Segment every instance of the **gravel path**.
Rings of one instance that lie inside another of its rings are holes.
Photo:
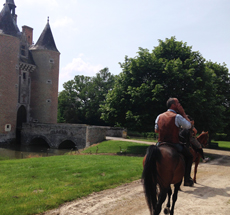
[[[205,149],[204,152],[215,158],[209,162],[200,164],[198,168],[197,181],[199,182],[193,186],[195,187],[187,187],[181,186],[182,190],[178,195],[178,199],[176,203],[174,214],[177,215],[209,215],[213,214],[218,215],[230,215],[230,152],[209,149]],[[111,189],[96,193],[94,193],[85,198],[71,202],[65,204],[56,209],[43,213],[45,215],[144,215],[149,214],[144,195],[142,185],[140,180],[120,186],[114,189]],[[143,141],[137,141],[141,142],[147,143]]]

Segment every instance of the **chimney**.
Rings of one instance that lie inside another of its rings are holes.
[[[33,28],[29,27],[24,25],[23,27],[22,25],[22,32],[25,33],[27,40],[30,46],[32,45],[33,41]]]

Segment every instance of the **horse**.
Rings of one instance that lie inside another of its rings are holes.
[[[203,150],[201,154],[200,151],[198,151],[192,147],[190,145],[190,151],[193,156],[193,162],[195,162],[194,172],[194,176],[193,179],[194,183],[197,183],[196,179],[197,169],[200,162],[200,160],[203,156]],[[209,136],[208,131],[206,132],[202,131],[202,132],[197,138],[198,142],[199,141],[203,148],[207,147],[208,143],[208,140]]]
[[[164,208],[164,213],[167,214],[170,212],[170,215],[173,215],[174,213],[175,202],[177,201],[178,192],[184,176],[185,170],[185,162],[182,154],[178,153],[175,148],[166,144],[164,144],[159,147],[153,145],[149,146],[149,147],[143,161],[143,165],[144,167],[142,175],[142,180],[147,203],[150,211],[151,215],[157,215],[161,213],[162,205],[166,198],[168,193],[168,200],[165,210]],[[174,184],[174,188],[175,187],[172,199],[172,206],[170,211],[170,204],[172,192],[171,188],[171,184]]]

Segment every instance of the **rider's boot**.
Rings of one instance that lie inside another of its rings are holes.
[[[194,184],[193,180],[190,175],[191,171],[192,164],[192,160],[191,162],[190,160],[186,162],[186,166],[184,178],[184,186],[188,186],[192,187]]]

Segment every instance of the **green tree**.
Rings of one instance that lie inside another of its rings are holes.
[[[59,122],[76,123],[81,123],[95,125],[105,125],[105,122],[100,118],[101,114],[99,110],[99,106],[105,99],[105,97],[109,90],[113,87],[115,76],[109,72],[108,68],[105,68],[97,73],[95,77],[89,77],[81,75],[75,76],[74,79],[67,82],[63,85],[64,89],[59,95],[58,102]]]
[[[58,121],[59,123],[63,122],[70,123],[79,123],[81,122],[79,118],[79,113],[81,105],[81,103],[78,99],[78,94],[74,88],[74,79],[63,84],[64,89],[63,91],[59,93],[58,100]]]
[[[230,139],[230,91],[230,77],[226,64],[221,65],[221,64],[214,63],[210,61],[206,63],[206,64],[208,68],[209,69],[215,73],[214,77],[214,81],[213,83],[215,87],[216,93],[215,99],[217,104],[221,107],[221,110],[220,110],[223,115],[224,120],[223,121],[221,117],[221,122],[219,122],[223,125],[220,127],[224,129],[219,129],[216,131],[227,133]],[[216,113],[214,113],[214,119],[212,120],[219,120],[220,119],[216,119]]]
[[[159,45],[152,50],[151,54],[148,49],[139,48],[136,57],[132,58],[125,57],[124,63],[121,63],[122,72],[116,80],[114,89],[108,93],[105,103],[101,106],[102,118],[109,123],[115,125],[123,126],[133,130],[142,131],[153,131],[155,118],[160,113],[166,110],[166,102],[168,98],[173,97],[178,98],[188,114],[195,118],[197,130],[208,130],[212,132],[223,129],[224,125],[222,122],[224,118],[223,112],[225,108],[223,106],[224,96],[219,98],[221,100],[216,100],[216,96],[222,92],[217,90],[220,83],[215,78],[220,75],[215,73],[215,68],[210,68],[200,53],[192,51],[192,47],[180,41],[176,41],[175,37],[163,41],[159,39]],[[226,68],[223,64],[222,68],[226,73]],[[225,82],[227,88],[230,84]]]
[[[101,118],[101,113],[99,109],[100,108],[100,104],[105,101],[105,98],[109,90],[111,90],[113,87],[115,79],[115,76],[110,73],[108,69],[109,68],[104,68],[98,73],[97,73],[95,77],[92,77],[91,82],[88,99],[89,97],[90,99],[88,104],[86,107],[86,118],[88,122],[88,123],[96,125],[105,125],[105,123]]]

